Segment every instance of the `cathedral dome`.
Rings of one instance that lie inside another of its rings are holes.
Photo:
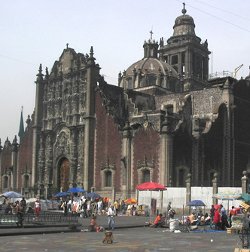
[[[162,61],[157,58],[154,58],[150,57],[148,58],[144,58],[132,64],[126,71],[126,75],[129,76],[133,76],[135,73],[139,71],[141,74],[156,75],[162,73],[160,74],[171,76],[178,78],[178,75],[176,71],[172,66],[167,63]]]
[[[152,38],[147,41],[145,41],[143,46],[144,50],[144,58],[134,63],[130,66],[124,71],[123,75],[119,74],[118,82],[120,86],[126,89],[134,89],[141,88],[149,90],[150,89],[154,89],[157,87],[165,89],[163,92],[167,90],[174,90],[178,79],[178,75],[175,69],[169,64],[163,61],[158,58],[158,43],[154,41]]]

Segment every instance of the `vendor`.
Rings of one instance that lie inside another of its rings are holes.
[[[154,228],[161,227],[162,227],[164,222],[164,218],[163,218],[161,213],[158,215],[157,215],[153,223],[154,224],[150,226],[152,227],[156,227]]]
[[[196,216],[194,212],[192,212],[191,215],[188,216],[188,218],[190,222],[191,225],[196,225],[197,224],[197,220]]]

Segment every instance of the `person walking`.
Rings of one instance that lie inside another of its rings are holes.
[[[114,206],[112,205],[110,205],[107,212],[108,218],[108,227],[109,231],[110,229],[114,230],[115,226],[115,218],[114,220],[115,215],[116,215]]]

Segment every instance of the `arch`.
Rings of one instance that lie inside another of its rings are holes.
[[[185,187],[186,185],[186,180],[185,182],[188,173],[189,171],[188,167],[186,166],[180,166],[176,168],[176,186],[179,187]]]
[[[28,188],[30,183],[29,182],[30,179],[29,175],[25,174],[23,177],[23,186],[24,188]]]
[[[142,171],[142,183],[146,182],[150,182],[151,178],[150,180],[150,170],[149,169],[145,169],[143,170]]]
[[[9,187],[9,177],[7,176],[3,176],[3,188],[5,188],[5,189]]]
[[[112,171],[108,170],[107,169],[104,173],[104,186],[107,187],[111,187],[112,185]]]

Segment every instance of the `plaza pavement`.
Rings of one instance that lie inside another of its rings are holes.
[[[149,217],[131,216],[118,216],[116,219],[116,227],[113,232],[114,240],[114,244],[103,244],[102,240],[104,236],[104,232],[96,233],[79,231],[89,225],[89,219],[85,219],[81,220],[83,225],[79,227],[77,232],[73,232],[68,227],[60,223],[52,226],[42,226],[36,227],[26,226],[22,228],[0,226],[0,251],[10,252],[23,251],[38,252],[42,251],[51,252],[63,252],[69,251],[73,252],[88,251],[103,251],[101,252],[111,251],[132,252],[137,251],[141,252],[166,251],[187,251],[194,252],[199,251],[214,252],[218,251],[229,252],[233,252],[235,247],[240,247],[241,243],[238,235],[228,234],[225,232],[210,232],[202,229],[197,232],[183,233],[173,233],[164,228],[150,228],[144,226],[145,221],[149,221]],[[107,228],[107,216],[98,216],[97,223]]]

